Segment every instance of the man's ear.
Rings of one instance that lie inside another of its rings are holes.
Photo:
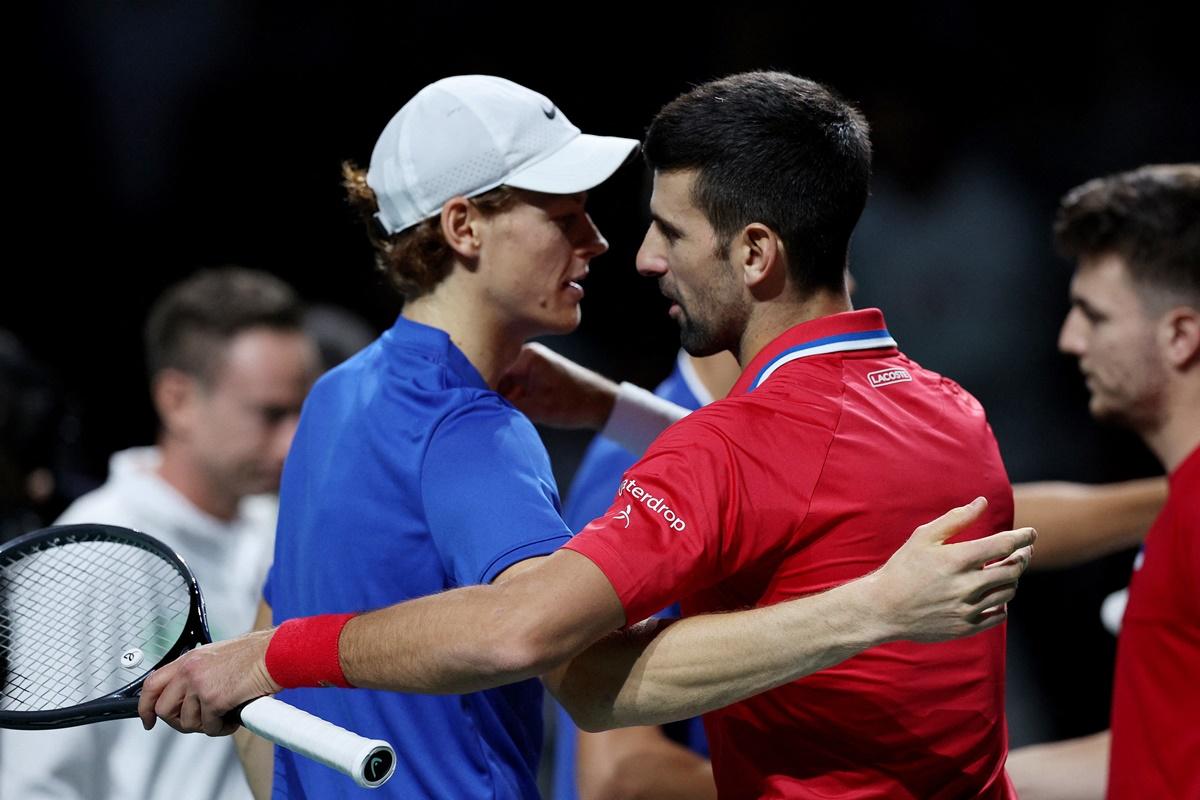
[[[153,377],[151,389],[152,401],[164,430],[173,435],[186,435],[195,425],[198,396],[201,386],[196,378],[180,370],[172,368],[164,368]]]
[[[463,196],[454,196],[443,205],[440,217],[441,230],[444,238],[449,246],[457,255],[466,260],[472,260],[478,257],[481,244],[479,233],[482,217],[477,208],[469,199]]]
[[[743,281],[752,294],[761,297],[770,297],[779,294],[786,284],[787,261],[783,242],[774,230],[762,223],[751,223],[732,239],[730,247],[731,257],[735,265],[741,269]]]
[[[1200,367],[1200,310],[1187,306],[1179,306],[1166,311],[1161,317],[1158,328],[1158,339],[1168,365],[1177,370]]]

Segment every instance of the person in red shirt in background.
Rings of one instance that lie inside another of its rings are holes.
[[[1072,306],[1060,333],[1059,348],[1077,358],[1091,394],[1089,406],[1094,417],[1122,424],[1137,432],[1169,473],[1169,499],[1148,534],[1136,563],[1119,639],[1110,731],[1084,738],[1017,750],[1009,766],[1025,797],[1100,797],[1106,772],[1108,798],[1200,798],[1200,574],[1200,164],[1150,166],[1085,183],[1063,198],[1054,231],[1060,251],[1078,261],[1071,289]]]

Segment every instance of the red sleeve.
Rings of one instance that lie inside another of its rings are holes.
[[[603,571],[622,601],[628,624],[636,623],[676,601],[719,582],[733,520],[738,520],[741,503],[737,466],[726,439],[708,425],[685,418],[658,438],[644,457],[625,473],[609,511],[589,524],[564,546],[589,558]]]

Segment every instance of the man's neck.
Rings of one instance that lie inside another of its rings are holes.
[[[1165,421],[1157,430],[1142,434],[1147,446],[1155,453],[1168,473],[1173,472],[1200,444],[1200,380],[1195,380],[1190,383],[1177,385],[1166,401],[1167,411]]]
[[[718,400],[724,398],[737,380],[741,373],[741,369],[733,355],[727,351],[723,351],[714,355],[701,357],[687,355],[693,370],[703,386],[713,400]]]
[[[854,309],[846,292],[819,291],[800,300],[783,300],[758,304],[752,311],[738,349],[738,362],[744,368],[765,346],[792,327],[815,319],[849,311]]]
[[[527,336],[523,332],[506,327],[498,317],[493,306],[468,291],[451,291],[444,284],[430,294],[405,303],[402,315],[407,319],[439,329],[447,333],[452,341],[463,353],[484,379],[489,387],[495,388],[500,378],[515,361]]]
[[[194,506],[212,517],[227,522],[236,518],[241,498],[220,489],[197,463],[183,444],[164,434],[158,444],[161,454],[161,461],[158,468],[158,475]]]

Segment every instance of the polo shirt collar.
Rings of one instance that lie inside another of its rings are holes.
[[[821,317],[793,326],[770,342],[751,359],[731,391],[730,396],[748,393],[764,382],[779,368],[792,361],[813,356],[860,350],[873,350],[897,352],[897,344],[887,330],[882,313],[879,309],[869,308]]]
[[[433,362],[444,365],[459,385],[483,389],[492,390],[476,368],[443,330],[408,319],[400,315],[392,327],[384,333],[383,340],[389,349],[399,348],[412,352]]]

